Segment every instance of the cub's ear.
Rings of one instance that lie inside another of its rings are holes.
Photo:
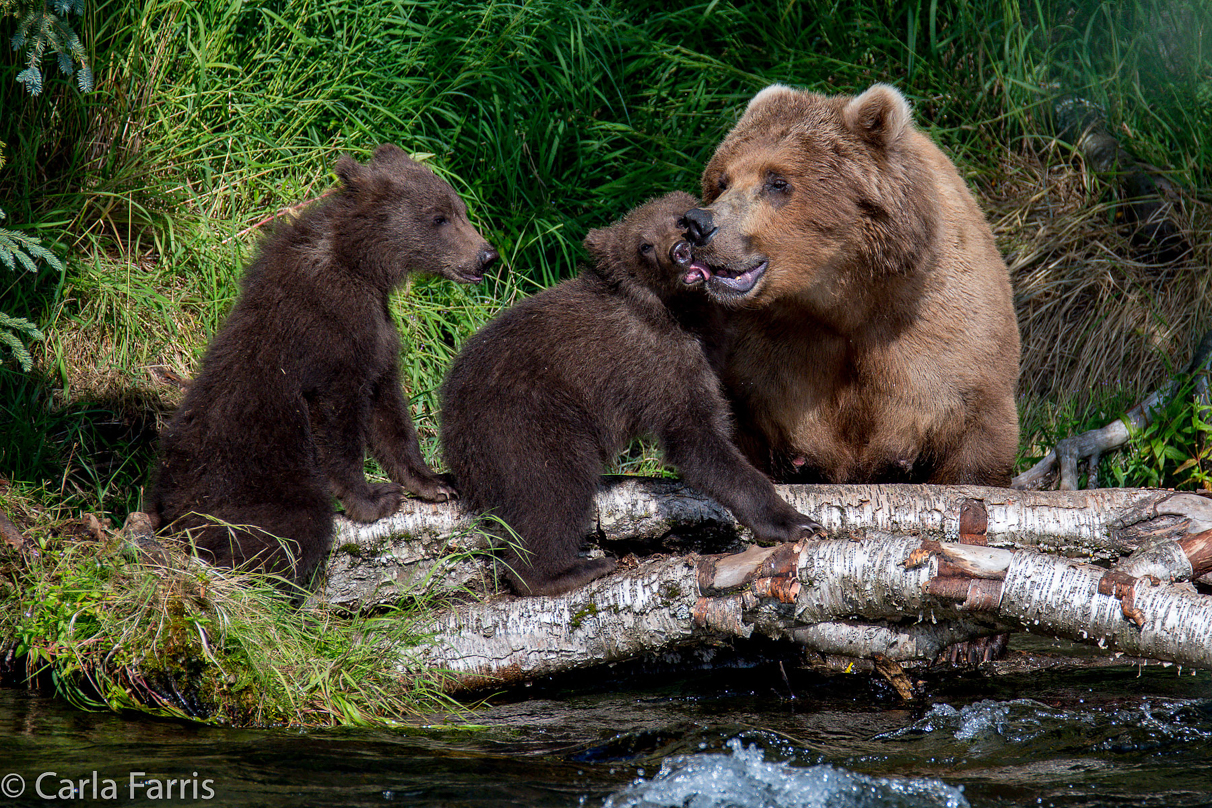
[[[596,262],[606,262],[610,257],[611,235],[609,229],[594,229],[589,231],[583,242],[591,257]]]
[[[407,155],[401,148],[394,144],[386,143],[377,147],[373,155],[373,161],[378,162],[411,162]]]
[[[911,120],[911,112],[908,102],[898,90],[887,84],[876,84],[848,103],[843,112],[845,124],[852,132],[876,146],[887,147],[897,142],[908,128]]]
[[[793,96],[797,94],[797,91],[790,87],[780,84],[773,84],[766,87],[756,94],[749,102],[744,113],[747,114],[756,107],[771,101],[780,96]]]
[[[362,176],[365,168],[348,155],[341,155],[335,165],[335,172],[345,187],[350,187],[357,183]]]

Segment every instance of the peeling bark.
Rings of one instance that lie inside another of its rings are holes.
[[[967,486],[884,485],[825,485],[817,486],[776,486],[791,505],[821,522],[831,537],[846,537],[853,531],[875,529],[953,541],[963,536],[961,510],[967,501],[980,501],[985,513],[985,539],[991,546],[1039,548],[1068,555],[1112,561],[1146,543],[1212,529],[1212,500],[1192,494],[1140,489],[1105,489],[1077,492],[1038,492]],[[326,578],[317,591],[317,599],[346,608],[363,608],[390,603],[428,583],[452,590],[466,587],[479,591],[490,588],[483,556],[488,541],[457,503],[430,503],[409,499],[394,516],[367,525],[339,518]],[[596,500],[593,522],[586,526],[586,538],[614,555],[734,551],[753,538],[723,507],[674,479],[606,478]]]
[[[844,655],[882,661],[875,668],[893,675],[900,664],[934,659],[954,644],[1013,630],[1029,630],[1181,664],[1212,668],[1212,600],[1180,584],[1212,568],[1212,500],[1191,494],[1149,490],[1034,492],[966,486],[782,486],[779,491],[791,504],[826,525],[827,539],[720,553],[744,546],[745,532],[723,508],[674,480],[606,478],[586,537],[613,554],[667,552],[557,598],[515,598],[505,595],[454,606],[435,615],[427,629],[433,644],[409,650],[399,665],[447,671],[449,691],[508,684],[683,646],[757,635],[793,642],[827,659]],[[340,520],[328,580],[320,594],[349,609],[369,606],[416,592],[420,582],[492,592],[484,538],[457,505],[410,502],[393,517],[367,526]],[[1075,561],[1074,557],[1118,564],[1114,570]]]
[[[1047,634],[1154,659],[1212,669],[1212,598],[1142,579],[1116,581],[1108,570],[1024,549],[1013,551],[923,540],[870,531],[859,540],[823,540],[753,549],[732,556],[690,556],[646,562],[633,570],[596,581],[575,592],[552,598],[503,598],[460,606],[437,617],[429,628],[436,641],[402,663],[406,667],[418,664],[448,672],[450,691],[510,683],[719,637],[762,635],[793,640],[820,654],[844,654],[886,661],[931,658],[953,642],[1013,628]],[[965,591],[938,591],[931,584],[948,580],[965,582]],[[944,564],[958,561],[969,572],[944,576]]]

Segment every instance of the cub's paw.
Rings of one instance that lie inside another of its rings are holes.
[[[388,482],[369,485],[366,495],[347,495],[341,498],[347,518],[361,522],[373,522],[391,515],[397,510],[404,497],[404,489],[400,484]]]
[[[409,486],[409,492],[420,499],[432,502],[447,502],[457,498],[457,493],[454,488],[435,476],[431,479],[420,480]]]
[[[762,543],[783,543],[815,538],[823,538],[826,534],[824,527],[814,519],[789,507],[788,513],[773,515],[767,524],[753,526],[755,537]]]
[[[800,514],[801,520],[797,527],[797,539],[820,538],[825,538],[826,532],[824,526],[810,517]]]

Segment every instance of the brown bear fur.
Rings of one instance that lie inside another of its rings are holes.
[[[950,160],[912,124],[908,103],[894,88],[877,84],[859,96],[823,96],[776,85],[759,92],[709,161],[701,180],[706,208],[689,211],[686,218],[696,255],[710,266],[709,295],[729,308],[723,340],[723,379],[735,410],[738,444],[758,468],[783,481],[973,483],[1007,485],[1017,451],[1016,387],[1019,357],[1019,340],[1008,273],[983,214]]]
[[[506,530],[494,530],[502,541],[507,578],[518,595],[550,595],[569,590],[612,571],[615,561],[579,557],[583,537],[589,533],[592,505],[603,467],[641,433],[654,436],[687,483],[721,502],[762,539],[782,542],[813,533],[819,526],[779,498],[769,480],[749,464],[730,441],[727,405],[698,338],[678,321],[685,311],[697,322],[706,298],[688,287],[702,282],[704,269],[695,266],[678,220],[695,201],[688,193],[674,193],[645,204],[608,228],[591,231],[585,241],[595,263],[578,277],[536,294],[506,311],[467,341],[442,386],[441,437],[443,452],[464,502],[473,510],[489,512],[510,527],[526,548],[520,554],[511,548]]]
[[[334,494],[352,520],[371,521],[394,513],[406,490],[427,500],[445,500],[454,493],[425,465],[400,383],[398,336],[388,308],[388,293],[411,272],[430,273],[461,282],[477,282],[497,255],[468,220],[465,205],[448,184],[394,146],[383,145],[365,167],[344,155],[335,167],[343,185],[336,194],[270,236],[247,271],[238,301],[207,349],[198,374],[161,437],[161,454],[148,508],[169,531],[187,531],[199,555],[222,566],[259,565],[305,587],[331,545]],[[371,485],[362,472],[367,446],[393,482]]]

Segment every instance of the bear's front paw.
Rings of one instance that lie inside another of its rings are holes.
[[[398,484],[389,482],[370,485],[365,496],[348,494],[342,498],[346,516],[352,520],[360,522],[373,522],[391,515],[397,510],[404,497],[404,488]]]
[[[822,538],[826,535],[824,527],[814,519],[793,509],[789,508],[788,513],[782,514],[771,520],[769,524],[752,526],[756,539],[762,544],[794,542],[804,539],[817,538]]]
[[[419,498],[432,502],[447,502],[457,498],[457,493],[455,489],[438,478],[430,480],[424,480],[411,487],[410,493]]]
[[[826,531],[823,525],[810,517],[800,514],[801,519],[797,527],[797,534],[796,539],[822,538],[826,538]]]

